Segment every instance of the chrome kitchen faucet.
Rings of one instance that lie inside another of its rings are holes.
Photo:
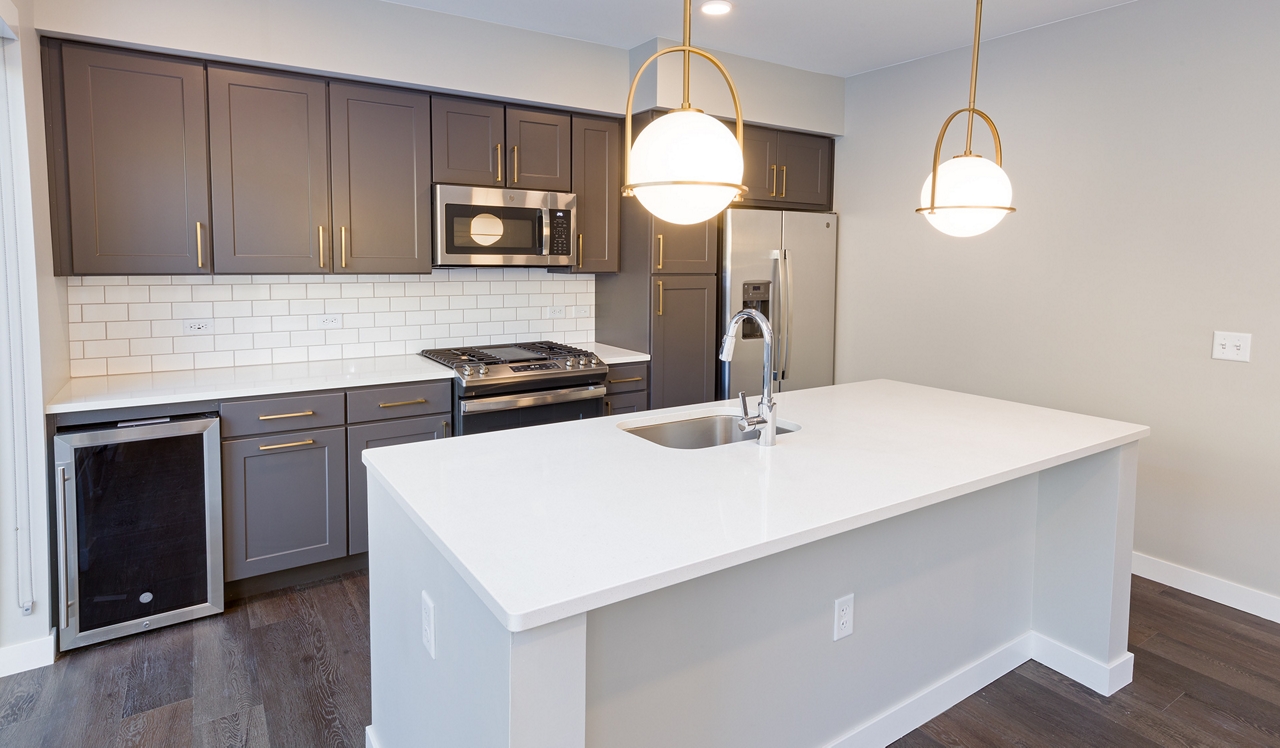
[[[749,318],[756,322],[762,331],[764,341],[763,386],[757,416],[750,416],[747,407],[745,392],[738,393],[742,411],[742,418],[738,423],[738,428],[744,432],[763,426],[761,433],[757,440],[761,447],[770,447],[776,445],[777,415],[772,393],[773,377],[773,332],[770,322],[763,314],[753,309],[744,309],[736,314],[731,320],[723,340],[719,356],[722,361],[728,362],[732,360],[738,330],[742,322]]]

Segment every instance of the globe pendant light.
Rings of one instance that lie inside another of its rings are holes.
[[[690,45],[691,0],[684,0],[684,45],[661,49],[641,65],[632,82],[626,105],[625,135],[624,196],[635,196],[655,217],[674,224],[693,224],[711,219],[748,190],[741,182],[743,177],[743,122],[737,90],[725,67],[712,55]],[[664,54],[683,53],[683,102],[681,107],[658,118],[647,126],[632,145],[632,111],[636,89],[641,76],[651,63]],[[714,65],[727,83],[734,103],[736,121],[736,139],[721,122],[692,107],[689,100],[691,55],[698,55]]]
[[[923,186],[920,201],[922,207],[915,211],[924,215],[932,226],[946,234],[957,237],[969,237],[981,234],[993,228],[1008,214],[1013,212],[1011,182],[1001,167],[1002,159],[1001,141],[997,129],[989,116],[975,107],[982,12],[982,0],[977,0],[974,41],[972,60],[969,106],[955,112],[945,121],[936,143],[932,171]],[[940,163],[943,141],[949,127],[958,115],[967,114],[968,123],[965,152],[945,163]],[[987,125],[994,139],[994,163],[972,152],[974,116],[980,117]]]

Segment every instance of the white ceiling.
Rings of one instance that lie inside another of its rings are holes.
[[[695,45],[812,71],[845,77],[972,44],[973,0],[733,0],[734,10],[726,16],[706,16],[698,10],[702,0],[694,0],[693,41]],[[388,0],[395,3],[628,49],[656,37],[682,38],[682,0]],[[987,0],[984,9],[983,36],[984,40],[1134,1],[1130,0]]]

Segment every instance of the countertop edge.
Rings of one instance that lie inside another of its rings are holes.
[[[889,519],[904,514],[1138,441],[1151,434],[1150,428],[1142,426],[1127,434],[932,493],[901,501],[892,505],[790,535],[615,585],[589,594],[518,613],[508,612],[431,529],[426,522],[394,486],[387,481],[377,466],[365,460],[369,475],[374,476],[450,564],[508,631],[518,633],[615,603]]]

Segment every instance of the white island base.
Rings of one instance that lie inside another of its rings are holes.
[[[880,380],[781,395],[781,414],[803,426],[767,451],[749,442],[703,450],[668,450],[621,431],[618,417],[385,449],[370,453],[370,568],[373,723],[367,733],[369,746],[508,746],[512,748],[652,748],[880,746],[897,739],[1031,658],[1107,696],[1132,680],[1132,655],[1126,652],[1137,446],[1145,427]],[[834,601],[855,594],[852,634],[834,641]],[[434,603],[434,658],[423,642],[423,592]],[[578,491],[569,496],[549,486],[571,464]],[[703,406],[644,415],[662,419]]]

